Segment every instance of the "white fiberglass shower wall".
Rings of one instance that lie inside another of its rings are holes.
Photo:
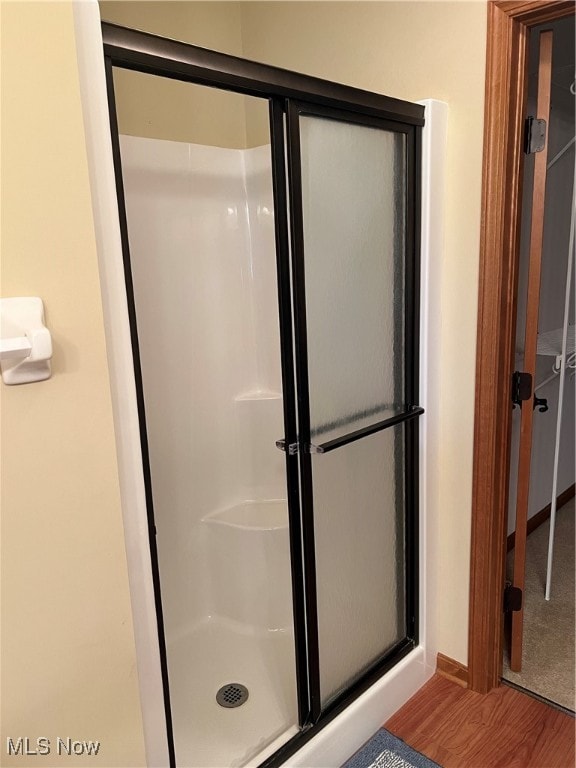
[[[280,618],[278,606],[248,605],[251,596],[241,583],[244,567],[229,573],[234,598],[221,594],[220,581],[227,576],[225,562],[218,563],[211,579],[212,555],[203,563],[215,525],[243,525],[252,529],[262,525],[273,531],[287,526],[285,461],[274,442],[282,436],[283,426],[270,162],[270,147],[237,150],[126,136],[120,137],[139,339],[155,506],[161,518],[168,508],[173,526],[162,533],[171,539],[159,553],[167,597],[163,602],[168,635],[173,637],[188,632],[200,617],[222,614],[251,624],[258,614],[263,623],[275,629],[288,626],[291,610],[289,589],[282,590],[289,607]],[[186,615],[181,611],[183,594],[176,587],[188,587]],[[201,531],[208,532],[203,543],[197,541]],[[165,555],[178,552],[180,559]],[[226,556],[234,559],[234,548]]]
[[[241,765],[282,735],[286,739],[296,732],[297,712],[285,456],[274,444],[284,435],[270,145],[240,149],[120,134],[120,145],[154,509],[173,728],[178,764],[201,766]],[[239,708],[221,707],[215,698],[219,689],[231,683],[235,686],[222,694],[234,704],[239,684],[248,690],[248,700]]]

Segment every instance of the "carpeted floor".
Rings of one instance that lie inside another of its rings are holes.
[[[557,511],[551,596],[550,602],[544,599],[549,526],[549,521],[537,528],[527,539],[527,556],[523,656],[522,673],[515,673],[510,670],[508,658],[505,651],[503,678],[575,712],[575,580],[575,502],[574,498]],[[513,563],[513,549],[508,555],[507,568],[510,575]]]

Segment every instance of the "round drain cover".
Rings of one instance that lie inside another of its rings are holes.
[[[216,694],[216,702],[223,707],[232,708],[240,706],[247,701],[249,694],[248,689],[243,685],[239,683],[230,683],[221,687]]]

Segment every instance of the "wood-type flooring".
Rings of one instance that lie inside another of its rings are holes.
[[[575,722],[574,718],[527,695],[504,685],[485,695],[477,694],[437,674],[383,725],[387,729],[411,746],[445,768],[575,768]]]

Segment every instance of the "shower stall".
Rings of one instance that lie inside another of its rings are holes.
[[[168,747],[172,766],[279,765],[419,645],[419,587],[419,420],[420,174],[423,107],[106,24],[103,31],[110,119],[141,446]]]

